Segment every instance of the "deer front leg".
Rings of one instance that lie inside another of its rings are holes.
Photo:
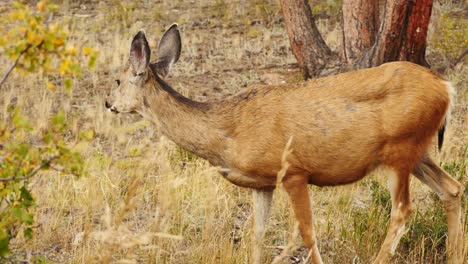
[[[273,190],[265,190],[253,189],[253,207],[254,219],[253,224],[252,247],[252,263],[257,264],[261,263],[262,243],[266,227],[267,219],[268,219],[272,201]]]
[[[298,176],[296,177],[289,177],[283,180],[283,185],[290,198],[291,203],[297,220],[299,225],[299,229],[304,242],[307,247],[311,252],[311,259],[314,264],[319,264],[323,263],[318,249],[315,232],[313,226],[311,206],[310,199],[308,194],[307,183],[307,177]]]

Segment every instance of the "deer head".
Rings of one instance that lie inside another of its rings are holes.
[[[145,89],[151,89],[151,85],[149,84],[152,74],[157,74],[164,78],[168,73],[172,64],[178,61],[181,49],[181,40],[179,30],[177,24],[173,24],[163,35],[159,43],[157,51],[157,58],[154,63],[150,63],[150,59],[151,51],[144,31],[140,30],[135,36],[132,41],[130,50],[129,61],[120,74],[119,78],[115,80],[116,84],[105,102],[106,108],[115,113],[124,113],[141,112],[141,109],[144,104],[144,99]]]

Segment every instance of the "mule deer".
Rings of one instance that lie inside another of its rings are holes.
[[[393,253],[403,233],[405,223],[412,210],[409,188],[411,173],[434,190],[444,203],[448,221],[449,257],[455,262],[462,263],[461,196],[463,192],[463,186],[437,165],[428,155],[428,149],[432,138],[445,124],[451,102],[452,87],[436,74],[425,68],[406,62],[387,63],[379,67],[361,70],[313,80],[293,85],[265,86],[254,86],[238,94],[218,101],[205,103],[192,101],[178,93],[162,79],[180,56],[181,42],[178,26],[174,24],[164,34],[159,43],[156,62],[150,64],[150,50],[144,31],[138,31],[131,44],[129,61],[105,103],[106,107],[117,114],[135,112],[157,124],[161,134],[165,135],[180,146],[219,167],[222,176],[236,185],[253,189],[254,211],[252,262],[258,263],[261,259],[261,245],[276,183],[277,173],[281,168],[281,157],[286,144],[292,138],[290,155],[286,157],[290,167],[281,181],[290,198],[303,240],[311,252],[311,258],[314,263],[322,263],[312,222],[312,214],[307,185],[332,186],[356,182],[377,168],[385,168],[390,172],[388,182],[392,203],[391,219],[385,240],[374,263],[386,262]]]

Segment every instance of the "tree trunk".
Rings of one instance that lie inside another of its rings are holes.
[[[429,67],[425,59],[426,40],[428,27],[431,13],[433,0],[387,0],[385,8],[384,20],[382,22],[376,42],[367,55],[361,61],[361,67],[377,66],[386,62],[404,60],[412,62],[424,66]]]
[[[399,58],[408,19],[408,0],[387,0],[385,8],[384,18],[381,24],[378,37],[373,47],[370,52],[369,57],[368,66],[377,66],[386,62],[397,61]]]
[[[433,2],[433,0],[419,0],[415,1],[410,1],[408,9],[409,16],[405,38],[402,47],[401,47],[399,59],[401,60],[408,61],[428,67],[430,66],[425,59],[426,43],[427,32],[431,14]]]
[[[291,46],[292,51],[304,73],[304,78],[308,79],[319,74],[321,69],[324,67],[332,53],[322,38],[316,26],[307,0],[280,0],[282,10]]]
[[[343,58],[348,64],[352,64],[361,58],[363,52],[367,52],[375,42],[378,31],[379,9],[378,1],[374,0],[343,0],[342,12],[343,14]]]
[[[404,60],[429,67],[425,59],[426,41],[428,26],[432,8],[433,0],[386,0],[382,21],[377,31],[377,26],[379,18],[378,0],[343,0],[343,59],[348,64],[352,64],[354,68],[364,68],[376,66],[393,61]],[[300,66],[304,71],[304,75],[306,79],[320,74],[325,65],[329,66],[335,62],[333,55],[323,40],[315,24],[307,1],[301,0],[280,0],[286,26],[291,44],[291,48]]]

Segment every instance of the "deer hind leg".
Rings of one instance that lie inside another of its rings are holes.
[[[386,237],[382,245],[378,255],[374,262],[375,263],[386,263],[390,257],[394,255],[397,246],[404,233],[405,223],[412,211],[412,207],[410,199],[409,189],[410,179],[410,173],[406,170],[395,170],[393,169],[389,175],[388,180],[388,187],[390,192],[392,203],[391,217]]]
[[[283,180],[283,184],[288,195],[289,195],[294,212],[299,225],[299,229],[304,242],[307,247],[311,252],[310,253],[312,262],[315,264],[323,263],[317,246],[316,239],[315,231],[313,227],[312,215],[310,199],[308,194],[307,183],[307,177],[290,177]]]
[[[253,189],[253,202],[254,220],[253,224],[252,247],[252,263],[256,264],[261,263],[262,243],[266,227],[267,220],[269,216],[272,200],[273,190],[261,190]]]
[[[434,191],[444,203],[448,224],[448,263],[463,263],[463,233],[461,223],[461,199],[464,189],[463,185],[453,178],[441,168],[426,154],[421,161],[416,167],[413,172],[415,176]]]

